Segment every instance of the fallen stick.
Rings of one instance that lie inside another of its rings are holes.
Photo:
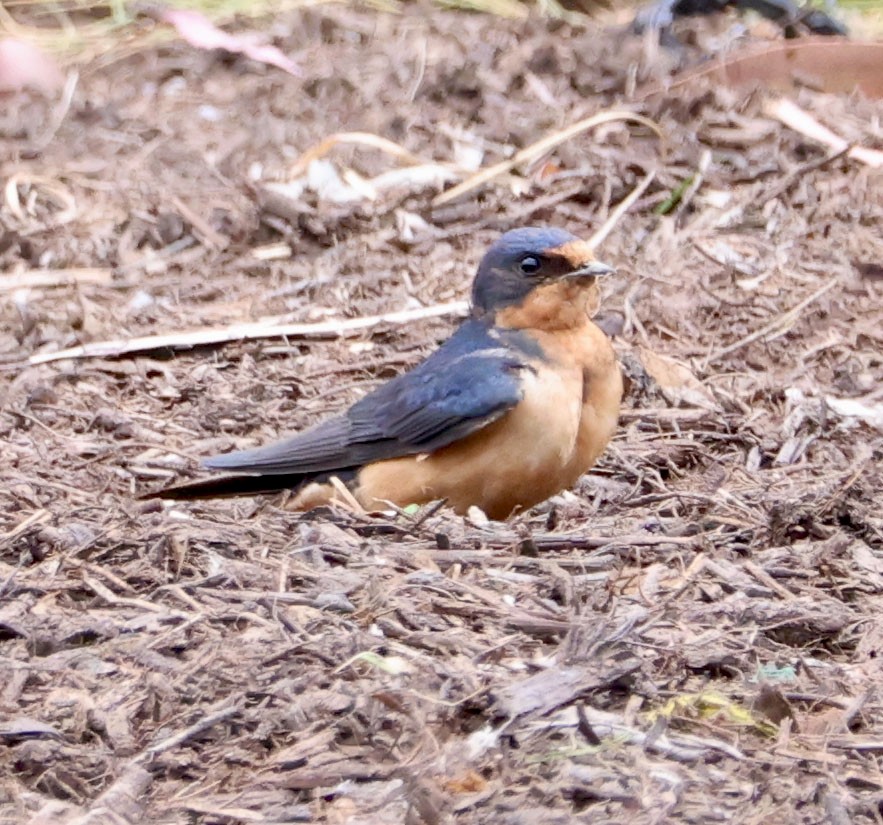
[[[463,315],[469,310],[466,301],[456,301],[412,310],[405,310],[360,318],[335,320],[311,323],[294,323],[280,324],[276,320],[260,322],[236,324],[203,330],[184,331],[129,339],[115,339],[88,343],[59,351],[32,355],[28,360],[30,366],[67,359],[104,358],[131,355],[159,349],[185,349],[240,340],[253,340],[280,337],[295,337],[299,338],[340,336],[384,324],[403,324],[416,320],[449,315]]]
[[[67,286],[75,284],[84,284],[106,286],[113,283],[113,274],[110,269],[94,268],[71,268],[69,269],[37,269],[19,273],[0,273],[0,292],[5,292],[28,288],[50,288]]]
[[[220,708],[208,713],[188,727],[153,744],[132,759],[130,764],[136,764],[140,762],[147,761],[186,742],[195,736],[226,720],[240,712],[238,704],[229,704],[228,700],[224,699],[219,702]]]
[[[594,249],[601,245],[625,213],[646,190],[655,177],[656,171],[651,169],[626,198],[621,201],[613,210],[605,222],[589,239],[588,244]]]
[[[707,368],[708,365],[755,341],[767,338],[767,336],[785,334],[798,319],[802,311],[838,284],[838,278],[834,278],[792,308],[779,315],[759,329],[747,335],[741,339],[709,355],[705,360],[703,368]]]
[[[835,153],[845,152],[847,156],[874,168],[883,168],[883,152],[862,146],[851,146],[849,142],[826,127],[812,116],[788,99],[775,99],[766,102],[763,107],[764,114],[779,121],[809,139],[825,145]]]
[[[607,123],[622,121],[638,123],[652,130],[659,138],[663,139],[661,128],[653,121],[636,113],[614,110],[607,110],[583,119],[545,137],[526,147],[508,159],[488,167],[482,168],[461,183],[441,193],[432,202],[433,207],[438,207],[503,175],[522,164],[531,162],[562,143],[594,127]]]

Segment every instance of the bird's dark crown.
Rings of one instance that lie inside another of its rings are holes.
[[[526,227],[505,232],[489,249],[481,261],[472,288],[473,315],[482,315],[509,306],[518,304],[537,287],[547,282],[577,275],[591,277],[602,274],[611,268],[596,262],[589,245],[566,230],[554,228]]]

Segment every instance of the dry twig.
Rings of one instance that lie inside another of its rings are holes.
[[[469,308],[463,300],[411,310],[405,310],[360,318],[308,323],[278,323],[274,321],[236,324],[224,327],[141,337],[94,342],[55,352],[37,354],[28,359],[32,365],[68,359],[120,357],[161,349],[186,349],[241,340],[252,340],[281,337],[300,338],[311,338],[343,336],[385,324],[402,324],[422,319],[452,315],[463,315]]]
[[[663,134],[660,128],[654,121],[634,113],[615,110],[610,110],[598,113],[577,122],[557,132],[551,134],[517,152],[509,159],[480,170],[459,184],[442,193],[434,199],[433,206],[437,207],[447,203],[505,174],[519,166],[533,161],[562,143],[586,131],[602,124],[620,121],[629,121],[641,124],[652,130],[662,140]]]

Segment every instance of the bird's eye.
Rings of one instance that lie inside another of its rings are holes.
[[[538,257],[531,255],[527,255],[520,260],[519,265],[520,270],[523,274],[531,276],[536,274],[541,269],[541,263]]]

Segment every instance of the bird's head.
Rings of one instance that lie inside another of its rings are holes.
[[[563,229],[529,227],[510,231],[502,235],[490,248],[481,261],[472,289],[473,314],[477,316],[494,315],[500,325],[514,327],[546,326],[557,328],[585,322],[586,315],[596,312],[598,300],[596,278],[614,272],[612,267],[597,260],[590,245]]]

